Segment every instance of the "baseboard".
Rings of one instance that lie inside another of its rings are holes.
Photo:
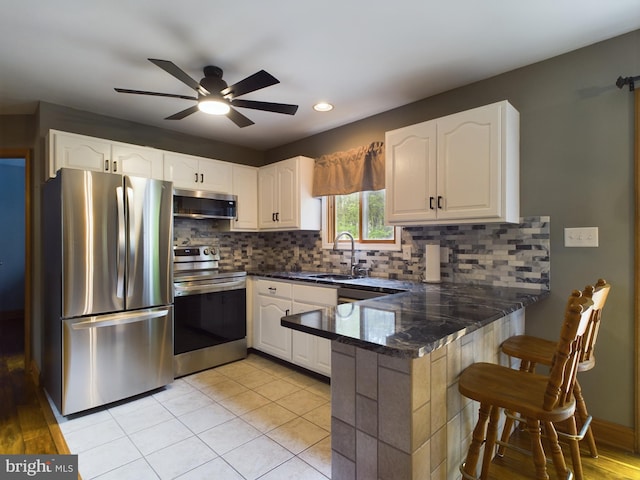
[[[32,358],[29,365],[27,369],[27,374],[31,376],[33,382],[36,387],[40,388],[41,386],[40,372],[38,367],[33,358]]]
[[[607,444],[607,445],[621,449],[630,452],[635,452],[635,436],[633,428],[624,426],[599,419],[593,418],[591,425],[597,443]]]

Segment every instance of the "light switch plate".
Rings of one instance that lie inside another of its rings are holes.
[[[402,246],[402,256],[403,260],[410,261],[411,259],[412,249],[411,245],[406,245]]]
[[[565,228],[564,233],[565,247],[599,247],[598,236],[598,227],[581,227],[579,228]]]

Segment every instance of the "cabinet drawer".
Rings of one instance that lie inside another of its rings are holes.
[[[337,289],[333,288],[312,286],[293,284],[293,301],[332,306],[337,305]]]
[[[283,282],[274,281],[270,280],[265,280],[259,279],[256,283],[255,287],[258,294],[277,297],[285,298],[290,299],[292,292],[291,288],[291,284]]]

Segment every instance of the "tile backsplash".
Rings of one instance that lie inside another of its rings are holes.
[[[417,281],[422,281],[425,273],[425,245],[435,243],[441,246],[441,281],[472,284],[485,284],[546,290],[550,289],[550,217],[546,216],[522,217],[520,224],[494,224],[406,227],[402,229],[401,245],[411,247],[411,260],[404,260],[401,251],[356,251],[356,259],[360,265],[370,269],[370,275],[375,277]],[[295,268],[310,271],[347,272],[350,264],[350,251],[323,249],[320,232],[301,231],[285,232],[223,232],[216,220],[197,220],[176,218],[174,224],[174,245],[210,245],[219,248],[222,268],[239,269],[250,271],[268,270],[289,271]]]

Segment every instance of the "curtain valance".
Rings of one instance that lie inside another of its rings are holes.
[[[360,191],[373,191],[385,188],[385,177],[384,146],[383,142],[374,142],[369,145],[331,154],[325,155],[315,160],[313,183],[313,196],[342,195]]]

